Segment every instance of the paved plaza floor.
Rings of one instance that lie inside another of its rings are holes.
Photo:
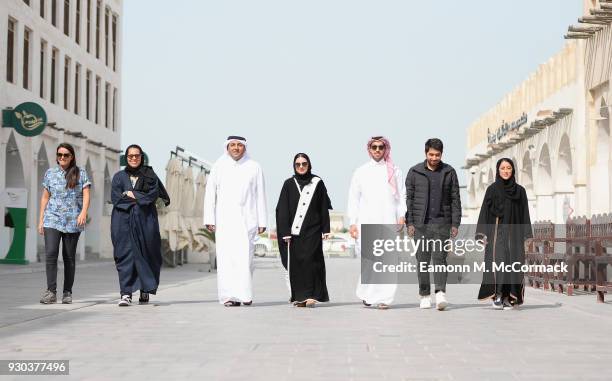
[[[451,304],[447,311],[419,310],[416,285],[400,285],[393,308],[384,311],[364,307],[354,293],[359,271],[359,261],[354,259],[328,259],[327,264],[328,285],[331,301],[311,309],[291,308],[278,259],[257,259],[254,280],[254,305],[247,307],[225,308],[216,301],[216,278],[205,265],[189,264],[179,268],[162,270],[162,286],[150,305],[117,308],[118,288],[117,275],[112,262],[78,264],[73,305],[42,305],[37,302],[44,285],[43,267],[31,267],[31,272],[0,266],[0,360],[70,360],[70,375],[52,378],[83,380],[309,380],[612,380],[612,303],[597,304],[593,295],[568,296],[528,288],[522,310],[496,311],[476,300],[478,285],[448,285],[447,294]],[[0,379],[39,380],[50,376],[0,376]]]

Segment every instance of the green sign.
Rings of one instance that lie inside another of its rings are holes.
[[[5,109],[2,114],[3,118],[2,126],[5,127],[13,128],[21,135],[30,137],[41,134],[47,123],[47,116],[45,111],[39,104],[31,102],[25,102],[12,109]]]

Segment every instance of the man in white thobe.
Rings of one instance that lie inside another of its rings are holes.
[[[367,148],[371,159],[355,171],[351,180],[347,213],[350,224],[350,234],[356,241],[355,250],[361,257],[361,224],[398,224],[398,228],[403,229],[406,209],[405,197],[406,192],[401,169],[394,165],[390,156],[391,147],[389,141],[381,136],[370,138]],[[381,309],[386,309],[393,301],[398,284],[362,284],[360,278],[356,293],[366,306],[376,305]]]
[[[225,152],[212,167],[205,194],[204,223],[209,230],[215,233],[216,242],[218,295],[219,302],[227,306],[251,305],[252,301],[252,285],[254,246],[256,235],[265,232],[267,224],[264,178],[261,166],[246,154],[247,140],[239,136],[230,136],[225,143]]]

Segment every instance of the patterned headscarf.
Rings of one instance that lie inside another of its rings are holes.
[[[372,159],[372,155],[370,149],[371,144],[376,141],[381,142],[385,145],[385,151],[383,155],[383,159],[385,160],[387,171],[387,178],[390,185],[392,189],[394,197],[397,199],[399,198],[399,194],[396,183],[394,173],[395,175],[395,166],[392,160],[390,155],[391,151],[391,146],[389,140],[383,136],[371,137],[366,146],[367,151]]]

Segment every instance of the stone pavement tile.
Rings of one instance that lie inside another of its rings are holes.
[[[215,277],[204,276],[168,283],[151,305],[119,308],[112,302],[97,303],[74,310],[63,311],[0,329],[0,356],[7,354],[59,356],[73,360],[75,377],[90,379],[115,377],[152,380],[185,378],[271,380],[318,379],[393,380],[426,379],[433,380],[530,379],[522,376],[591,376],[595,379],[608,379],[607,374],[593,374],[589,369],[599,369],[606,354],[612,353],[608,341],[612,330],[611,319],[607,309],[598,310],[585,304],[582,299],[528,292],[536,308],[526,308],[521,311],[495,311],[472,302],[477,291],[477,285],[451,285],[448,289],[456,308],[443,313],[434,310],[422,311],[416,307],[415,285],[400,285],[397,297],[397,308],[385,311],[362,308],[354,295],[359,262],[341,259],[328,261],[328,286],[334,303],[312,309],[299,309],[288,306],[282,277],[277,276],[278,265],[271,261],[256,261],[255,303],[252,307],[224,308],[216,302]],[[515,365],[495,365],[498,358],[513,359]],[[302,379],[304,369],[311,369],[313,364],[318,365]],[[347,281],[347,274],[355,274],[354,280]],[[97,296],[105,293],[92,289]]]

